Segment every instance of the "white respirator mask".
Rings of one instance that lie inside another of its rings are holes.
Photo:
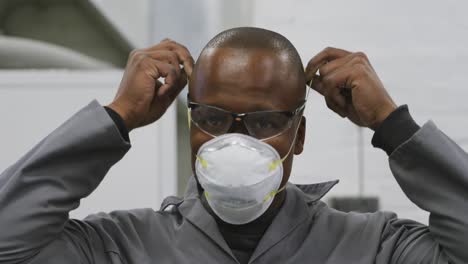
[[[269,144],[250,136],[237,133],[229,133],[214,138],[206,142],[199,148],[195,165],[195,169],[199,182],[204,190],[204,194],[209,205],[216,215],[227,223],[237,225],[246,224],[260,217],[270,206],[276,194],[282,191],[285,187],[279,189],[283,178],[283,162],[291,152],[296,136],[285,157],[281,158],[278,152]]]

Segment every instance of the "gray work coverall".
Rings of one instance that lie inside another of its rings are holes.
[[[129,143],[123,140],[116,126],[101,105],[94,101],[80,111],[36,146],[0,176],[0,263],[56,264],[109,263],[147,264],[154,263],[238,263],[218,230],[214,219],[201,204],[195,182],[191,181],[183,198],[170,197],[166,199],[160,211],[141,209],[92,215],[83,220],[69,220],[68,212],[78,207],[80,200],[95,190],[110,168],[123,157],[130,147]],[[399,219],[393,212],[381,212],[364,214],[338,212],[319,200],[336,182],[297,186],[288,183],[285,203],[259,243],[249,263],[318,263],[322,264],[357,263],[468,263],[468,155],[430,122],[392,153],[389,159],[391,171],[407,196],[422,209],[430,212],[429,227],[410,220]]]

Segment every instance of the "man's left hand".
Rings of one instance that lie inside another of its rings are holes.
[[[324,96],[327,106],[342,117],[346,117],[359,126],[368,127],[375,130],[397,107],[385,89],[382,83],[372,67],[366,55],[360,51],[354,53],[339,49],[333,48],[327,48],[310,60],[306,69],[306,75],[307,81],[311,86],[315,90]],[[316,75],[317,71],[320,75]]]

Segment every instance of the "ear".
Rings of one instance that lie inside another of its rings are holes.
[[[303,151],[305,139],[306,129],[306,119],[303,115],[301,118],[301,119],[297,133],[297,137],[294,148],[294,154],[297,155],[301,154]]]

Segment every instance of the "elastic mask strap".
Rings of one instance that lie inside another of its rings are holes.
[[[191,126],[191,111],[189,107],[187,107],[187,111],[188,123],[188,127],[190,130]]]
[[[274,190],[267,194],[263,200],[263,202],[267,202],[270,198],[272,198],[285,189],[286,185],[286,183],[283,187],[277,190]]]
[[[282,158],[274,161],[269,164],[269,170],[270,172],[274,170],[281,164],[285,161],[290,154],[295,143],[297,137],[297,133],[300,126],[300,121],[297,127],[295,132],[293,141],[289,148],[289,149],[286,155]]]
[[[311,88],[312,88],[314,77],[320,77],[320,69],[316,69],[318,70],[314,73],[314,75],[307,85]]]
[[[291,145],[286,155],[282,158],[274,161],[269,164],[269,170],[270,172],[274,170],[282,163],[286,160],[290,153],[292,149],[292,147],[295,143],[295,137],[292,145],[291,143]]]
[[[201,166],[205,169],[207,168],[207,161],[201,157],[197,155],[196,154],[196,159],[200,162]]]
[[[296,129],[293,142],[290,147],[286,155],[282,158],[278,160],[273,161],[269,166],[269,170],[270,172],[276,169],[280,164],[284,162],[291,152],[292,148],[295,143],[295,142],[297,135],[298,130],[300,126],[300,121]],[[307,102],[310,90],[311,89],[306,86],[306,97],[305,101]],[[310,85],[312,85],[312,79],[309,84]],[[305,110],[305,107],[304,108]]]

